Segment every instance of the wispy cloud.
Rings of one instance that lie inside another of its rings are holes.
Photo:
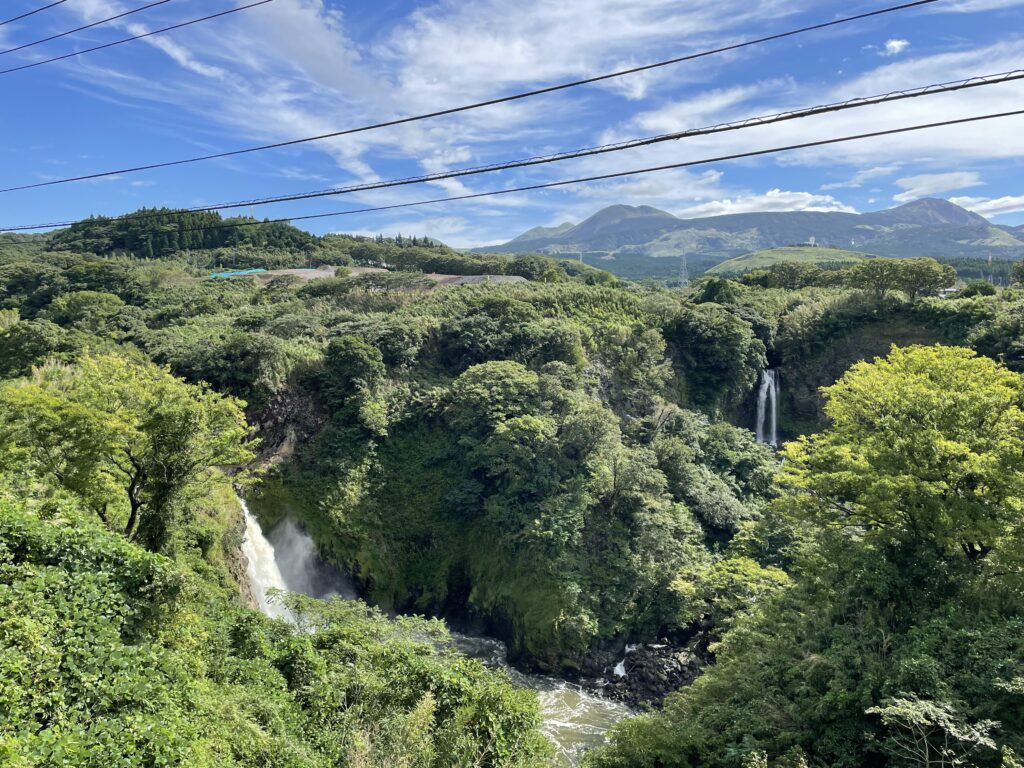
[[[737,198],[717,200],[673,211],[678,216],[685,218],[693,218],[731,214],[762,212],[805,211],[856,213],[856,209],[843,203],[828,195],[817,195],[813,193],[772,189],[763,194],[749,195]]]
[[[992,199],[975,197],[954,197],[949,200],[962,207],[986,217],[993,217],[1001,215],[1024,212],[1024,195],[1019,196],[1006,196]]]
[[[543,0],[432,0],[391,18],[385,31],[369,36],[327,0],[287,0],[235,16],[231,24],[200,25],[185,33],[136,44],[162,62],[160,78],[129,67],[106,70],[103,55],[65,69],[71,77],[121,104],[152,104],[151,121],[165,115],[193,115],[197,131],[187,135],[212,151],[327,132],[685,54],[784,27],[788,16],[821,9],[810,0],[583,0],[565,5]],[[924,56],[893,28],[883,51],[894,58],[857,56],[861,40],[851,46],[850,75],[803,70],[761,72],[750,66],[741,78],[723,76],[730,66],[761,55],[761,51],[718,57],[587,88],[432,121],[330,140],[220,166],[239,177],[337,184],[429,172],[675,130],[1017,67],[1024,52],[1021,37]],[[729,167],[673,172],[545,193],[502,197],[443,207],[433,215],[380,216],[381,225],[429,224],[459,243],[491,239],[507,222],[506,212],[530,209],[541,222],[558,209],[581,219],[602,202],[647,203],[692,215],[759,210],[854,210],[833,195],[787,190],[816,187],[815,181],[770,178],[756,182]],[[841,135],[1000,110],[1024,96],[1024,86],[1007,85],[833,115],[518,172],[434,184],[450,195],[641,167]],[[907,180],[949,176],[949,170],[1024,154],[1024,134],[1013,120],[979,126],[966,141],[964,129],[946,129],[765,159],[741,165],[778,176],[792,168],[830,169],[820,192],[858,188],[904,172],[898,198],[940,193]],[[356,195],[349,200],[372,205],[405,202],[428,196],[420,186]],[[958,13],[1024,7],[1024,0],[953,0],[939,4]],[[74,9],[89,21],[129,7],[113,0],[78,0]],[[123,28],[138,32],[149,27],[135,22]],[[963,189],[981,182],[976,179],[946,189]],[[883,40],[876,27],[868,39]]]
[[[896,180],[895,184],[904,191],[894,196],[895,202],[904,203],[924,197],[934,196],[941,193],[980,186],[984,184],[977,172],[951,172],[936,174],[925,174],[901,178]]]
[[[856,173],[849,180],[829,183],[820,186],[823,191],[839,189],[853,189],[862,187],[865,183],[883,178],[897,173],[902,167],[902,163],[894,163],[889,165],[877,166],[861,170]]]

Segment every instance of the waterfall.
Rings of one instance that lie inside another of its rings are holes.
[[[264,535],[259,525],[244,500],[239,499],[245,522],[245,535],[242,545],[242,551],[247,561],[247,574],[251,587],[260,609],[263,613],[278,618],[286,617],[287,611],[280,603],[269,600],[267,594],[270,589],[286,590],[285,582],[276,559],[274,547]]]
[[[516,685],[536,690],[544,719],[542,731],[553,744],[556,752],[555,765],[561,768],[573,768],[578,765],[585,750],[606,744],[606,734],[613,724],[633,713],[625,704],[593,694],[580,685],[552,677],[525,674],[508,665],[505,645],[497,640],[452,633],[453,645],[470,657],[478,658],[488,666],[505,669]],[[267,599],[267,589],[299,592],[317,598],[339,596],[345,599],[356,599],[356,591],[348,579],[336,569],[320,560],[314,541],[293,519],[286,517],[265,535],[245,501],[239,498],[245,521],[245,536],[241,549],[247,560],[247,575],[261,611],[269,616],[290,620],[290,614],[284,606]],[[627,654],[637,647],[627,647]]]
[[[758,442],[767,443],[775,447],[779,446],[777,426],[778,382],[777,369],[765,369],[762,374],[758,395],[756,430],[756,438]]]
[[[239,499],[245,519],[245,537],[242,548],[248,562],[247,573],[261,612],[277,618],[287,618],[287,610],[279,604],[267,599],[266,593],[270,588],[295,592],[322,599],[338,596],[348,599],[355,599],[357,595],[354,587],[344,575],[321,559],[312,538],[291,518],[286,518],[266,535],[243,499]]]

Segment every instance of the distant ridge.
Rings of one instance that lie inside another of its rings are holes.
[[[820,265],[833,264],[852,264],[866,259],[870,255],[845,250],[823,247],[801,246],[760,250],[725,261],[708,270],[706,274],[723,275],[732,275],[772,266],[773,264],[791,262]]]
[[[1024,258],[1024,227],[1000,227],[948,200],[928,198],[910,202],[891,209],[862,214],[806,211],[735,214],[685,220],[651,206],[614,205],[603,209],[576,225],[533,229],[504,244],[478,249],[487,252],[532,251],[553,255],[582,253],[587,262],[626,277],[670,274],[677,268],[664,259],[678,260],[684,252],[689,259],[691,271],[702,271],[729,259],[761,250],[808,244],[899,258],[915,256],[999,258]]]
[[[545,227],[541,226],[535,227],[520,235],[511,242],[522,242],[551,237],[556,237],[572,229],[575,225],[570,222],[565,222],[554,227]]]

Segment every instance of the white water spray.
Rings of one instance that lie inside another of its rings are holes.
[[[247,574],[249,582],[261,612],[276,618],[283,618],[287,612],[281,604],[268,598],[268,591],[272,589],[286,590],[285,582],[277,563],[273,546],[264,535],[258,523],[243,500],[239,499],[245,522],[245,535],[242,545],[242,551],[247,561]]]
[[[505,645],[497,640],[452,633],[453,644],[466,655],[482,660],[488,666],[505,669],[517,685],[536,690],[544,719],[542,730],[556,748],[556,765],[566,768],[577,766],[585,750],[605,743],[607,732],[614,723],[633,713],[622,703],[596,696],[580,686],[552,677],[525,674],[508,665]],[[321,560],[311,537],[290,518],[286,518],[265,535],[244,501],[239,499],[245,518],[246,532],[242,550],[248,560],[247,573],[261,612],[277,618],[290,618],[287,609],[279,603],[267,599],[266,592],[271,588],[302,593],[316,598],[339,597],[355,600],[357,594],[351,583],[339,572]]]
[[[279,601],[268,599],[267,592],[272,589],[295,592],[321,599],[338,596],[347,599],[355,599],[356,592],[352,584],[336,569],[323,562],[311,537],[290,518],[286,518],[266,535],[244,501],[239,499],[245,519],[245,535],[242,550],[247,560],[247,574],[261,612],[276,618],[288,618],[288,611]]]
[[[762,374],[758,396],[757,408],[756,437],[758,442],[767,443],[777,448],[779,444],[777,426],[778,388],[778,380],[777,369],[765,369]]]

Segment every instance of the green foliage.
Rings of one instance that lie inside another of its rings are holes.
[[[899,261],[900,272],[898,286],[907,296],[911,302],[922,296],[933,295],[940,289],[952,286],[956,279],[956,272],[954,268],[948,265],[943,265],[931,258],[913,258]]]
[[[850,270],[849,285],[869,291],[877,300],[883,300],[892,290],[902,290],[912,303],[920,296],[935,294],[940,288],[949,287],[955,282],[956,273],[953,267],[940,264],[931,258],[914,258],[900,260],[874,259],[859,263]]]
[[[1020,284],[1024,283],[1024,262],[1016,262],[1012,267],[1010,273],[1010,279],[1015,284]]]
[[[215,467],[246,462],[253,456],[245,445],[248,429],[239,404],[200,386],[186,384],[150,363],[141,364],[116,356],[84,356],[75,365],[51,364],[36,370],[31,378],[13,381],[0,386],[0,464],[9,468],[26,467],[60,488],[72,492],[104,522],[155,551],[166,545],[175,515],[180,515],[192,496],[210,482]]]
[[[664,333],[675,358],[679,359],[689,401],[695,405],[713,412],[720,412],[736,405],[752,389],[765,365],[765,346],[755,335],[750,326],[718,304],[702,304],[691,308],[685,308],[667,323]]]
[[[734,615],[749,608],[778,590],[790,585],[790,579],[786,572],[773,566],[763,566],[751,558],[736,556],[719,560],[703,571],[682,574],[673,584],[673,588],[679,597],[681,604],[680,624],[685,625],[707,622],[723,630],[728,629]]]
[[[684,610],[711,613],[731,609],[730,601],[748,591],[758,591],[728,618],[729,629],[712,648],[717,662],[691,686],[670,697],[663,712],[641,716],[618,726],[611,746],[593,756],[588,765],[603,768],[782,765],[826,765],[843,768],[867,765],[1012,765],[1024,735],[1021,676],[1024,665],[1024,600],[1020,582],[1021,532],[1017,484],[1021,481],[1020,378],[965,350],[937,347],[893,350],[888,359],[857,366],[829,392],[833,426],[817,437],[789,446],[784,471],[796,491],[778,500],[771,515],[745,526],[722,561],[678,585]],[[787,558],[776,565],[755,558],[789,550]],[[994,483],[992,503],[978,502],[986,483]],[[967,391],[980,399],[973,411]],[[780,564],[788,570],[788,580],[775,570]]]
[[[58,325],[78,327],[87,332],[98,334],[106,325],[125,306],[125,302],[117,295],[95,291],[77,291],[62,295],[53,301],[48,309],[48,314]]]
[[[97,527],[66,506],[48,520],[0,500],[0,754],[7,765],[65,765],[80,768],[150,768],[154,766],[327,768],[336,765],[517,768],[541,765],[549,749],[538,731],[538,709],[533,694],[512,688],[508,680],[446,649],[446,633],[438,624],[409,619],[393,622],[361,603],[288,598],[298,627],[272,621],[228,602],[220,593],[202,592],[194,574]]]
[[[311,247],[316,240],[312,235],[287,224],[277,223],[261,223],[253,219],[232,218],[224,220],[218,213],[202,212],[187,212],[169,209],[142,209],[121,218],[95,217],[84,220],[54,234],[50,242],[50,249],[93,253],[103,255],[121,253],[143,258],[163,257],[182,251],[230,246],[254,246],[276,248],[302,249]],[[221,227],[222,223],[243,223],[247,226]]]
[[[1024,752],[1021,502],[1023,303],[1016,288],[946,300],[928,296],[951,276],[931,260],[868,260],[852,270],[779,263],[735,281],[711,278],[674,292],[623,285],[577,262],[460,253],[421,239],[305,238],[286,228],[242,227],[264,240],[197,241],[169,221],[151,261],[71,252],[87,245],[148,258],[149,241],[131,220],[99,221],[0,257],[0,368],[3,452],[0,512],[35,533],[0,532],[0,715],[0,761],[32,765],[62,753],[70,765],[525,766],[543,762],[534,699],[445,649],[437,624],[384,618],[359,603],[292,601],[297,631],[233,606],[232,557],[242,536],[221,466],[251,459],[240,403],[213,391],[244,397],[276,472],[273,495],[302,516],[324,552],[388,609],[465,618],[508,640],[515,657],[552,671],[581,666],[591,652],[662,637],[689,643],[707,671],[664,709],[623,723],[613,745],[593,759],[599,766],[896,766],[896,752],[920,741],[987,768]],[[785,425],[832,424],[788,449],[781,499],[772,452],[720,418],[747,424],[760,371],[770,362],[780,370]],[[355,265],[405,270],[321,279],[206,280],[209,266]],[[524,275],[530,284],[435,287],[428,273]],[[849,365],[885,352],[893,342],[968,344],[1011,369],[963,350],[912,347],[873,364]],[[156,575],[122,583],[117,561]],[[88,552],[88,567],[62,559],[67,551]],[[806,421],[791,418],[803,398]]]
[[[989,555],[1024,508],[1024,414],[1021,410],[1022,378],[969,350],[936,346],[893,349],[887,359],[857,364],[837,384],[826,390],[826,412],[833,424],[827,432],[790,443],[786,450],[785,481],[822,502],[808,509],[820,525],[858,526],[868,538],[932,546],[941,557],[957,549],[973,560]]]
[[[973,280],[968,282],[964,289],[960,291],[959,296],[962,298],[970,298],[976,296],[991,296],[997,293],[996,288],[986,280]]]
[[[0,378],[10,378],[27,375],[33,366],[40,364],[49,359],[70,360],[89,343],[89,339],[82,334],[68,331],[46,320],[34,320],[17,322],[0,330]]]

